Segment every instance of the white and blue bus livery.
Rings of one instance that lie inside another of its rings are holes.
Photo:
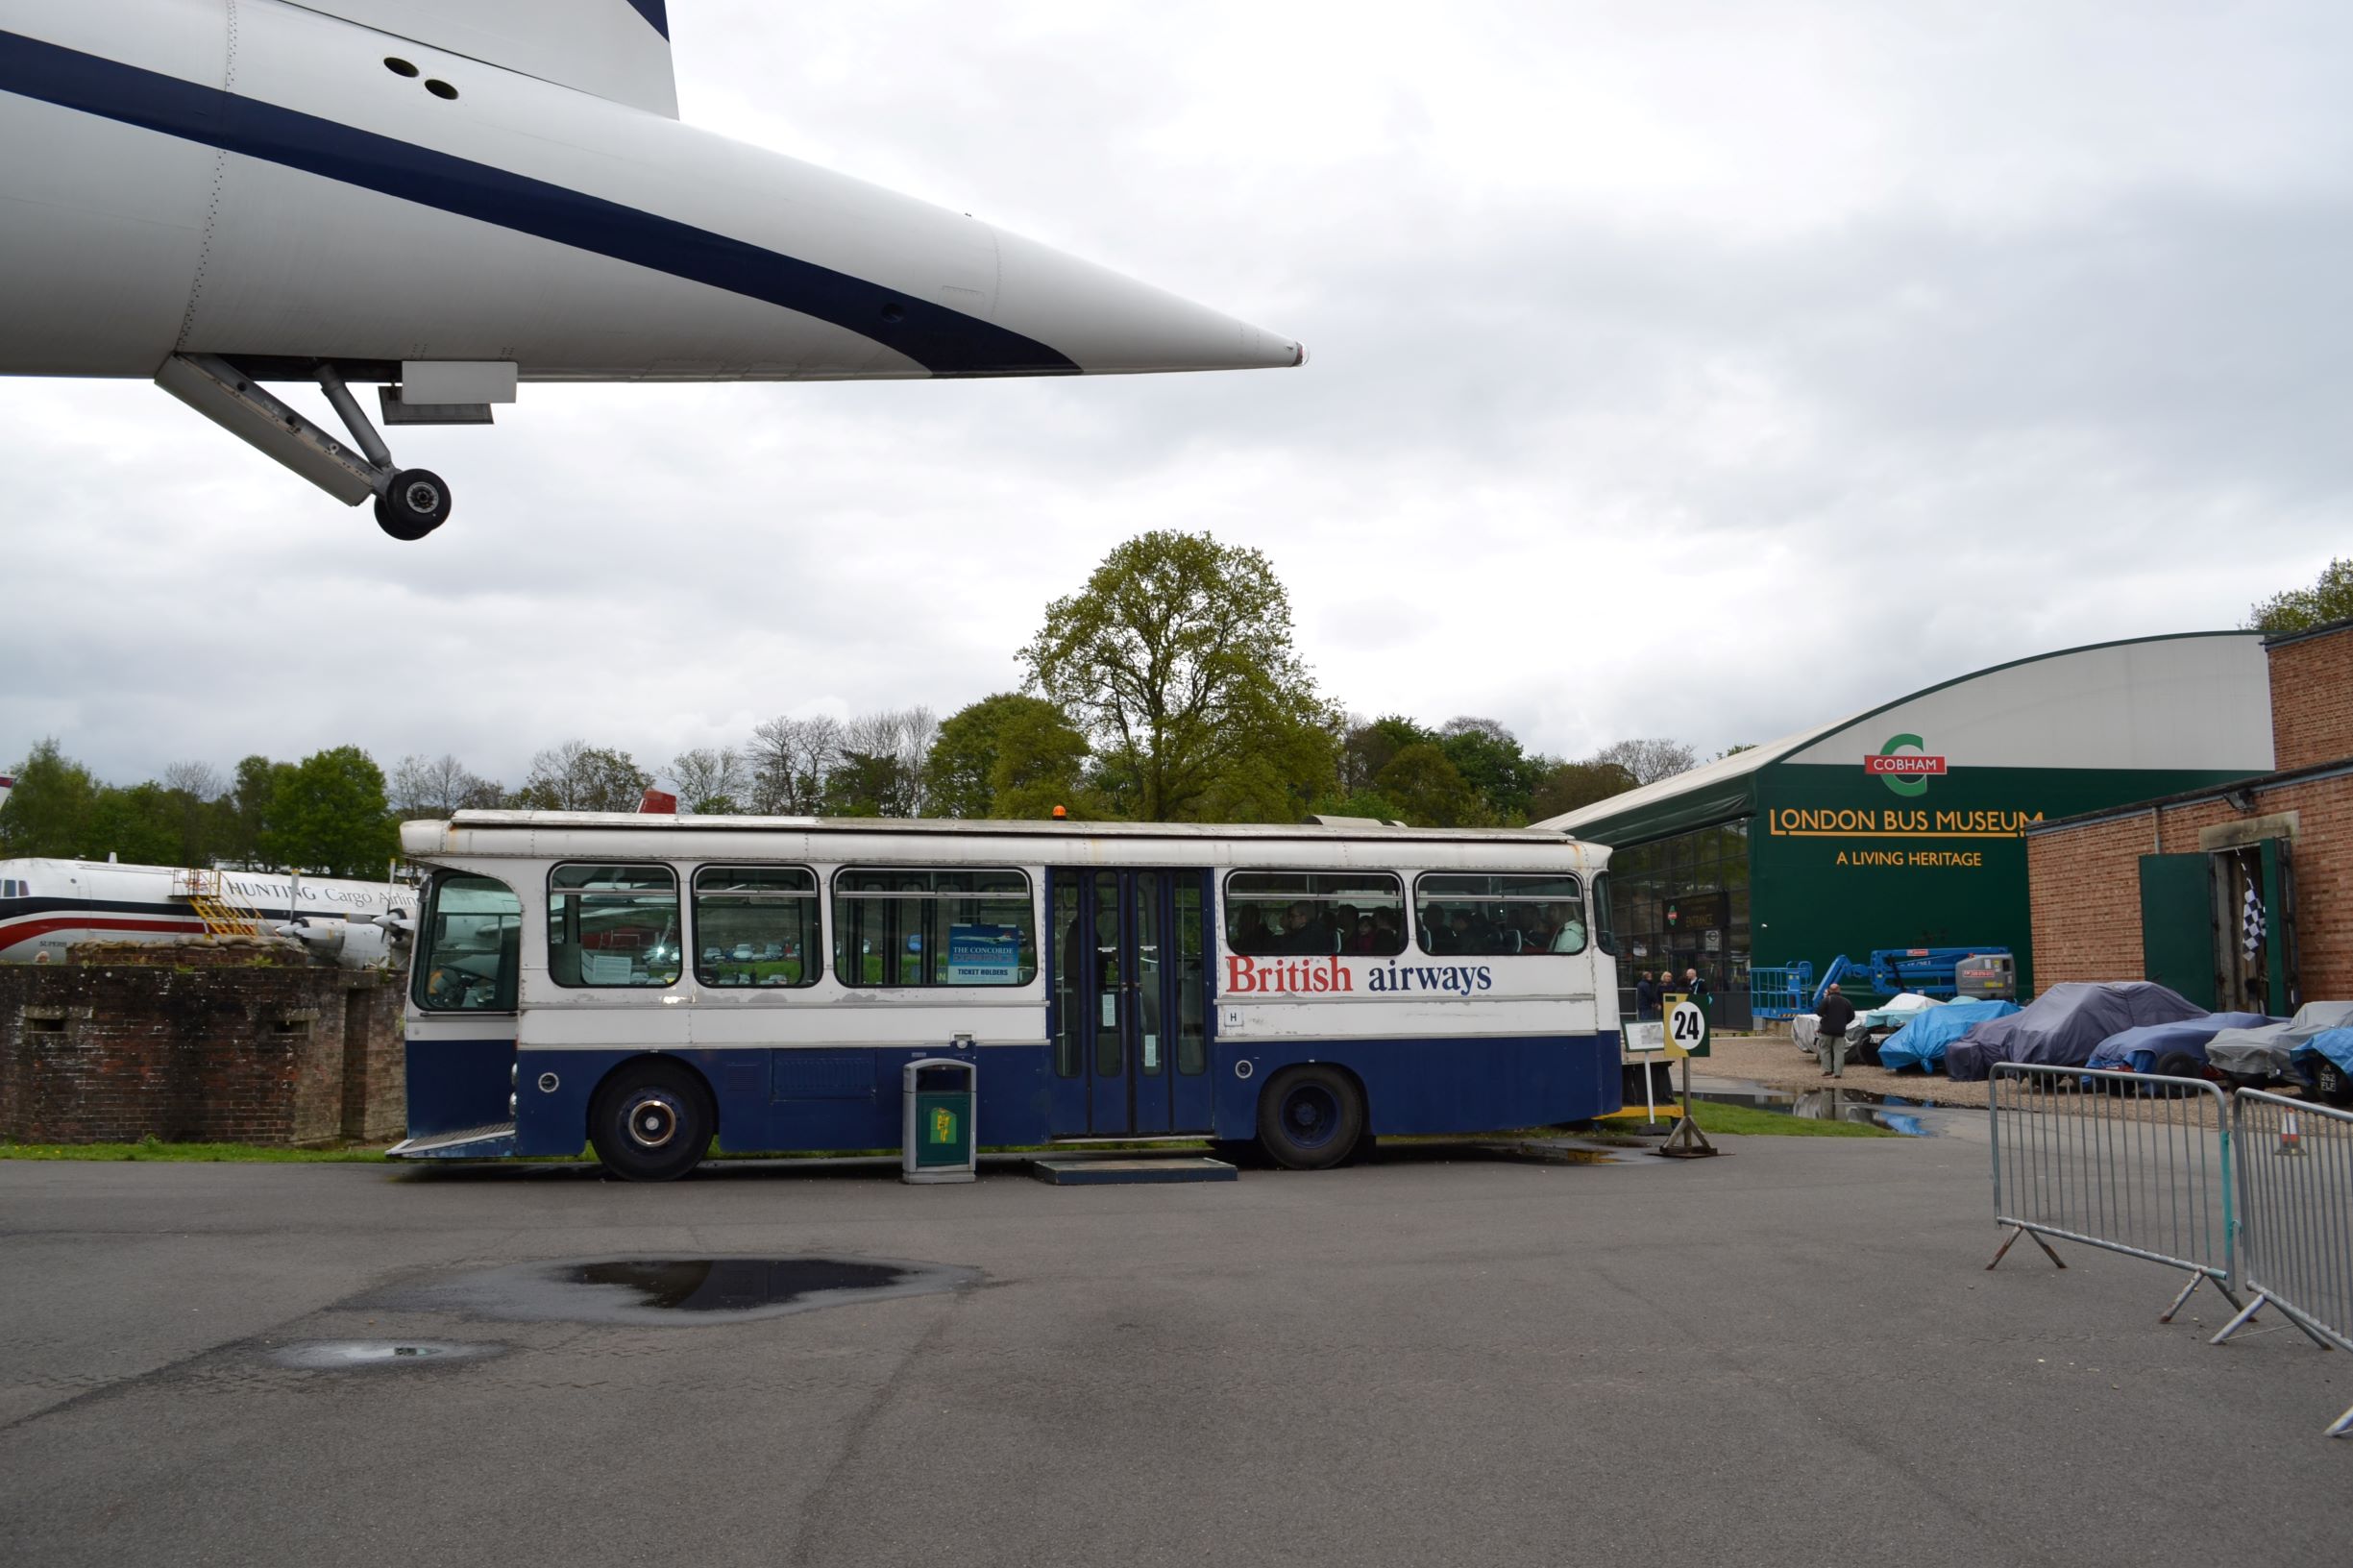
[[[409,1134],[397,1156],[572,1156],[587,1142],[616,1173],[643,1180],[683,1175],[709,1152],[885,1148],[898,1141],[900,1068],[918,1057],[966,1054],[976,1066],[978,1139],[997,1146],[1092,1139],[1256,1140],[1281,1164],[1312,1169],[1342,1161],[1365,1136],[1470,1133],[1586,1119],[1620,1106],[1620,1046],[1604,848],[1541,830],[1424,830],[1328,820],[1283,827],[460,812],[453,821],[405,823],[403,849],[430,873],[413,958],[406,1025]]]

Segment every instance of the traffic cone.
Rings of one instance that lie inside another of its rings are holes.
[[[2296,1113],[2292,1111],[2284,1112],[2275,1154],[2282,1156],[2302,1156],[2307,1152],[2302,1145]]]

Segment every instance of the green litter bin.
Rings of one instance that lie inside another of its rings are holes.
[[[902,1181],[911,1184],[967,1183],[976,1181],[976,1144],[974,1131],[976,1066],[968,1061],[932,1058],[908,1062],[902,1069]]]

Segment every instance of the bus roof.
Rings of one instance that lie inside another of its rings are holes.
[[[722,857],[728,854],[808,855],[827,860],[877,856],[893,860],[1150,863],[1273,865],[1287,860],[1360,866],[1394,858],[1421,865],[1498,870],[1532,852],[1545,856],[1539,865],[1580,864],[1599,870],[1608,851],[1551,828],[1442,829],[1406,827],[1360,821],[1271,824],[1146,823],[928,819],[722,817],[516,811],[460,811],[448,821],[410,821],[400,829],[404,853],[422,859],[492,857],[564,858],[603,855]]]

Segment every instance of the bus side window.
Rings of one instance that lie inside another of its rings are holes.
[[[675,872],[662,865],[570,864],[554,867],[549,877],[548,958],[551,980],[559,985],[602,988],[668,988],[680,976],[682,944]]]
[[[414,999],[420,1008],[430,1011],[515,1011],[519,984],[521,902],[503,883],[485,877],[452,873],[436,880],[431,894],[431,912],[426,923],[426,944],[414,967]]]

